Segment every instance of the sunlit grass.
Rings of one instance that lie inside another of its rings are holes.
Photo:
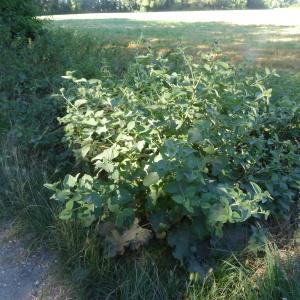
[[[300,26],[270,26],[266,25],[256,26],[251,25],[246,26],[221,23],[194,23],[139,21],[124,19],[119,19],[101,20],[61,20],[52,22],[52,26],[75,30],[81,32],[87,33],[95,37],[101,43],[132,49],[132,45],[138,40],[143,40],[145,47],[152,47],[153,49],[168,48],[174,48],[179,44],[187,47],[193,52],[208,49],[216,42],[233,61],[238,61],[245,60],[252,64],[296,71],[300,71]]]

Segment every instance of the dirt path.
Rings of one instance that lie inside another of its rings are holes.
[[[67,295],[65,287],[60,283],[55,280],[53,269],[55,269],[56,261],[54,256],[49,253],[44,249],[40,249],[36,250],[31,253],[28,251],[24,241],[16,238],[15,232],[12,225],[2,225],[0,229],[0,300],[12,300],[55,299],[73,299]]]

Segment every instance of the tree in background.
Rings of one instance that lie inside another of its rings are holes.
[[[186,8],[187,9],[237,9],[242,9],[246,8],[247,2],[247,0],[181,0],[181,6]],[[178,3],[176,6],[178,7]],[[176,0],[175,3],[177,2]]]
[[[251,9],[260,8],[274,8],[287,7],[291,6],[297,2],[297,0],[247,0],[247,7]]]
[[[132,11],[136,11],[140,9],[139,5],[137,0],[122,0],[122,3],[126,9],[127,10]]]
[[[129,7],[131,7],[129,4],[130,0],[124,0],[126,1],[118,0],[35,0],[40,6],[44,14],[56,14],[73,13],[96,12],[104,12],[115,11],[130,10]],[[127,1],[128,3],[128,9],[127,6]]]
[[[163,8],[166,3],[166,0],[137,0],[137,2],[141,10],[151,10],[159,8]]]
[[[230,9],[263,8],[287,7],[298,1],[296,0],[35,0],[41,7],[43,12],[47,14],[74,13],[95,12],[131,11],[135,11],[175,10],[219,9]]]

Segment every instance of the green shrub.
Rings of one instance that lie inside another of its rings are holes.
[[[25,36],[29,38],[34,38],[41,30],[42,26],[40,21],[35,18],[35,17],[38,12],[37,8],[33,0],[2,0],[0,3],[0,27],[5,26],[9,28],[10,33],[13,38],[20,36]]]
[[[122,59],[123,63],[117,63],[125,54],[124,48],[104,49],[97,39],[83,34],[65,31],[50,30],[37,36],[34,40],[29,42],[25,37],[11,40],[10,33],[7,27],[0,27],[1,38],[0,45],[0,134],[9,135],[11,140],[21,149],[27,152],[43,151],[54,164],[62,162],[67,164],[65,149],[61,142],[63,131],[56,118],[65,114],[65,102],[60,98],[52,95],[59,94],[59,90],[64,84],[61,77],[65,70],[72,68],[76,70],[78,75],[90,78],[104,76],[111,76],[110,73],[124,72],[130,55],[126,54],[127,60]],[[82,61],[82,57],[87,58]]]
[[[146,225],[154,231],[157,238],[165,239],[174,249],[173,255],[198,271],[200,267],[197,263],[197,248],[200,241],[222,236],[223,228],[232,223],[243,223],[251,219],[264,219],[270,214],[286,216],[299,190],[300,166],[298,139],[300,124],[300,109],[293,101],[288,99],[282,100],[280,104],[271,97],[271,89],[265,88],[263,83],[276,74],[266,69],[264,74],[251,74],[242,68],[234,68],[215,53],[203,55],[196,61],[180,52],[171,59],[156,58],[150,53],[145,56],[138,56],[125,78],[118,81],[77,79],[70,72],[65,78],[70,80],[69,88],[61,92],[67,103],[67,114],[59,120],[65,127],[65,138],[73,150],[78,162],[85,166],[83,173],[75,176],[66,175],[61,189],[59,183],[47,186],[55,191],[53,198],[66,205],[60,216],[64,221],[76,217],[87,227],[99,220],[102,224],[113,223],[114,238],[124,241],[124,236],[116,235],[116,231],[123,232],[139,220],[141,225]],[[131,243],[119,244],[110,237],[105,240],[114,249],[112,254],[119,254]],[[150,238],[143,235],[141,244]]]

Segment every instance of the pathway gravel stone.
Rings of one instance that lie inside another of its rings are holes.
[[[37,249],[31,252],[29,251],[24,239],[19,239],[16,235],[13,227],[10,223],[0,227],[0,300],[13,300],[60,299],[75,299],[66,295],[63,287],[54,283],[55,279],[53,275],[53,266],[55,266],[57,261],[54,256],[44,249]]]

